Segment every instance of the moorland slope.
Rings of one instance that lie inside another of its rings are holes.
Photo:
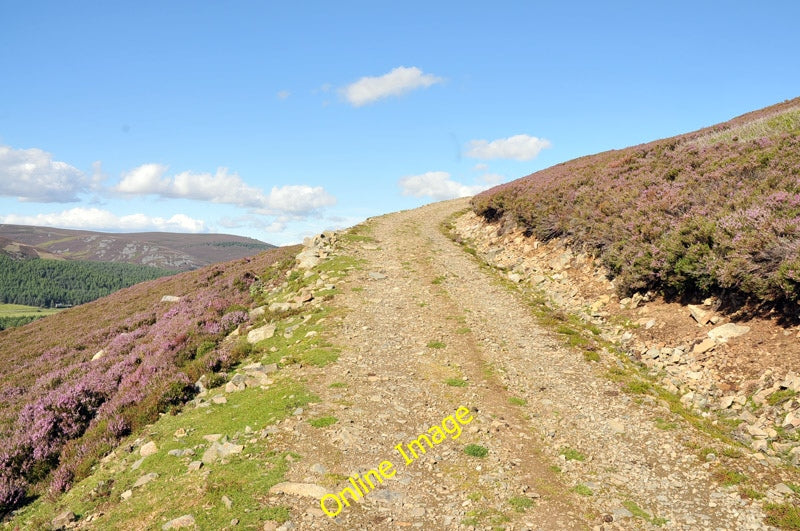
[[[738,306],[747,301],[781,308],[786,314],[796,314],[800,285],[800,99],[793,99],[699,131],[623,149],[580,158],[538,172],[479,194],[471,203],[476,213],[491,221],[502,220],[508,225],[519,227],[543,241],[558,238],[597,257],[615,279],[620,294],[651,290],[696,300],[715,293],[727,304]]]

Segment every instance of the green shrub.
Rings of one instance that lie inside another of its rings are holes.
[[[470,456],[475,457],[482,458],[488,456],[488,448],[480,445],[474,444],[468,444],[464,449],[464,453]]]

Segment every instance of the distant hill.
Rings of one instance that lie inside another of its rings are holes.
[[[616,279],[619,292],[628,294],[640,290],[657,290],[669,296],[695,298],[714,293],[735,306],[748,302],[783,308],[786,314],[795,314],[800,293],[800,97],[693,133],[572,160],[488,190],[472,199],[474,211],[485,218],[521,228],[542,240],[561,238],[571,245],[595,255]]]
[[[192,270],[215,263],[247,257],[276,247],[255,239],[232,235],[218,234],[194,234],[153,232],[139,233],[108,233],[32,226],[0,224],[0,253],[15,259],[38,258],[130,263],[178,271]]]

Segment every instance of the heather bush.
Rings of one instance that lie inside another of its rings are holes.
[[[598,258],[616,280],[621,294],[653,289],[670,296],[694,298],[713,293],[737,299],[784,305],[795,310],[800,280],[800,118],[800,100],[794,100],[706,130],[621,150],[585,157],[561,164],[487,191],[472,199],[473,210],[488,220],[522,228],[543,241],[558,237]]]
[[[294,250],[280,249],[250,260],[155,280],[48,318],[49,328],[35,329],[37,323],[30,324],[33,336],[19,335],[14,330],[0,334],[0,399],[0,515],[14,508],[35,492],[42,492],[46,481],[52,494],[61,493],[90,473],[91,467],[123,437],[158,418],[159,412],[174,411],[197,393],[193,381],[203,373],[227,369],[248,354],[245,348],[220,346],[225,334],[248,319],[250,279],[256,277],[249,269],[259,266],[265,268]],[[159,302],[164,293],[183,294],[178,302],[167,304]],[[236,277],[249,283],[244,291],[233,284]],[[103,356],[91,361],[94,354],[102,349]],[[280,274],[268,272],[269,278],[283,278]]]

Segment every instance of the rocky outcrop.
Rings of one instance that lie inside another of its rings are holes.
[[[657,344],[650,342],[639,333],[660,325],[655,318],[647,316],[646,307],[657,297],[652,293],[638,293],[618,300],[608,273],[587,254],[574,251],[558,241],[544,243],[528,237],[520,230],[487,223],[469,211],[457,220],[454,227],[455,237],[474,248],[482,259],[503,272],[508,280],[515,283],[525,283],[546,294],[548,306],[580,317],[587,323],[600,329],[602,338],[618,345],[630,359],[649,368],[654,375],[660,375],[662,386],[679,397],[682,403],[704,415],[713,412],[741,423],[735,436],[760,454],[763,459],[786,459],[796,465],[800,465],[800,443],[796,441],[800,420],[800,403],[794,395],[800,394],[800,377],[791,371],[779,377],[773,370],[765,371],[757,382],[751,382],[749,388],[734,392],[711,363],[715,353],[750,333],[751,327],[731,322],[724,323],[725,318],[717,313],[719,302],[713,298],[706,299],[702,304],[685,306],[685,314],[705,331],[705,337],[677,337],[672,344]],[[621,325],[614,318],[615,307],[624,311],[635,310],[645,313],[630,327]]]

